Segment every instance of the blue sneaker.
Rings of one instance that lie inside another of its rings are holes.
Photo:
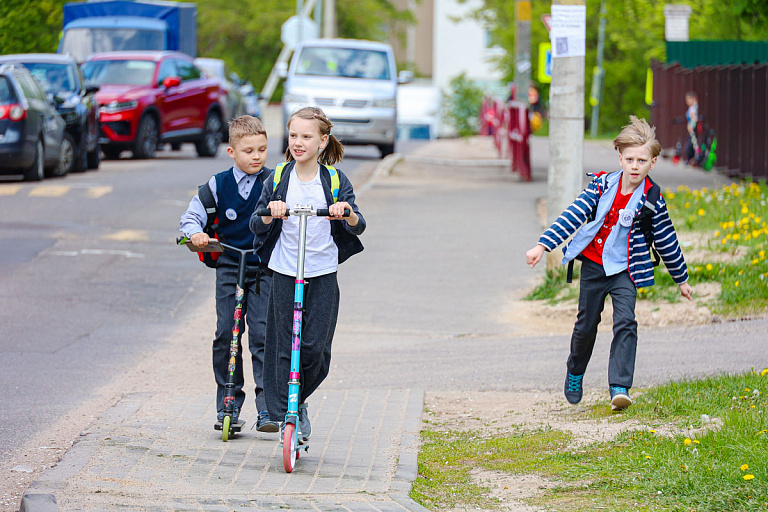
[[[278,432],[280,429],[279,422],[270,420],[270,416],[267,410],[259,412],[257,421],[256,426],[257,430],[261,432],[267,432],[271,433]]]
[[[240,409],[239,407],[235,407],[233,411],[233,413],[231,423],[233,425],[237,424],[239,420],[239,413]],[[223,422],[224,417],[225,415],[224,411],[219,411],[217,415],[217,420],[219,423]]]
[[[620,386],[610,386],[611,408],[613,411],[617,411],[625,409],[631,405],[632,401],[629,395],[628,388]]]
[[[564,394],[569,403],[573,404],[577,404],[581,401],[583,393],[582,385],[583,375],[574,375],[567,371],[564,387]]]

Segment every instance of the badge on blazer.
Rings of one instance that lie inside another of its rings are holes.
[[[621,209],[619,212],[619,222],[621,226],[626,227],[631,227],[633,223],[634,217],[634,212],[629,209]]]
[[[226,210],[225,214],[228,220],[234,221],[237,217],[237,212],[233,209],[231,208]]]

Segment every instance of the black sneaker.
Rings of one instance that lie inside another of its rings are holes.
[[[298,411],[299,420],[298,425],[298,430],[299,438],[303,441],[308,441],[311,435],[311,425],[308,417],[307,410],[307,403],[303,403],[299,404]]]
[[[257,430],[261,432],[265,432],[274,433],[280,430],[278,422],[270,420],[269,414],[267,410],[259,412],[256,425]]]
[[[564,387],[564,394],[569,403],[573,404],[577,404],[581,401],[583,393],[582,385],[583,375],[574,375],[567,371]]]
[[[617,411],[625,409],[631,405],[632,401],[629,395],[628,388],[620,386],[610,386],[611,408],[613,411]]]

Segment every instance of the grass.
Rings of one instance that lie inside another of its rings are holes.
[[[737,318],[764,313],[768,307],[768,193],[766,183],[746,182],[711,190],[707,188],[692,190],[683,185],[674,191],[668,189],[663,193],[673,222],[681,239],[695,239],[694,245],[683,249],[689,269],[690,283],[694,288],[701,283],[716,283],[721,287],[718,296],[708,305],[714,314]],[[562,291],[569,286],[565,283],[565,271],[548,271],[544,281],[527,298],[531,300],[545,299],[551,303],[574,299],[575,293]],[[676,285],[662,264],[656,270],[656,286],[638,289],[638,299],[674,302],[681,299]],[[574,277],[576,278],[579,265],[575,265]]]
[[[604,421],[627,421],[627,429],[610,442],[573,447],[570,433],[550,429],[526,430],[521,428],[502,434],[480,430],[465,432],[427,427],[422,434],[423,445],[419,457],[419,477],[414,484],[411,496],[430,510],[453,508],[481,508],[494,511],[500,503],[479,480],[471,478],[472,471],[484,470],[513,475],[536,474],[557,484],[529,501],[534,505],[563,511],[594,510],[691,511],[768,511],[768,369],[741,375],[721,375],[703,379],[675,382],[649,390],[636,397],[635,404],[621,414],[614,414]]]

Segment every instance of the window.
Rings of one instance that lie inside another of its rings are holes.
[[[158,74],[157,85],[161,86],[166,78],[173,76],[178,76],[178,73],[175,61],[170,59],[162,61]]]
[[[178,67],[179,75],[183,81],[193,80],[201,78],[201,73],[199,69],[193,63],[186,61],[180,60],[176,61]]]

